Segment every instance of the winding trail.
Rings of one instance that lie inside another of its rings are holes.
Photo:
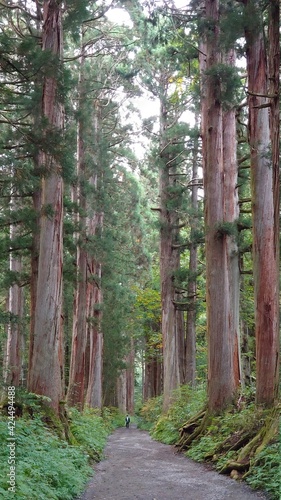
[[[261,500],[267,498],[263,493],[252,491],[247,485],[239,483],[227,477],[220,475],[205,465],[196,463],[181,454],[177,454],[174,447],[153,441],[147,432],[141,431],[132,426],[128,429],[122,428],[117,430],[109,438],[105,453],[105,459],[94,467],[95,473],[84,494],[80,496],[78,500],[213,500]]]

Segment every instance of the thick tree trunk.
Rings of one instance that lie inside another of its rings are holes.
[[[269,90],[267,76],[267,60],[263,32],[256,29],[252,30],[250,26],[245,32],[247,47],[247,62],[249,97],[249,139],[251,159],[252,202],[253,224],[253,255],[255,299],[256,358],[257,381],[256,386],[256,400],[258,404],[272,405],[275,401],[278,383],[279,357],[279,310],[278,295],[279,291],[278,254],[278,224],[279,188],[277,184],[278,174],[278,154],[276,158],[276,151],[279,147],[276,140],[276,122],[280,122],[276,115],[276,110],[272,116],[272,140],[275,145],[275,159],[273,168],[270,131],[269,110],[266,106],[270,106],[269,100],[266,96]],[[254,2],[245,0],[246,9],[250,10],[255,9],[257,17],[259,14]],[[276,56],[279,52],[279,47],[275,46]],[[276,80],[276,73],[271,76]]]
[[[229,319],[233,313],[230,294],[231,272],[229,265],[229,233],[224,229],[225,215],[224,199],[225,181],[223,150],[223,121],[222,104],[220,100],[220,82],[206,75],[205,102],[204,110],[206,114],[203,119],[204,127],[203,133],[204,151],[205,224],[206,230],[206,293],[207,315],[208,355],[208,404],[210,412],[220,411],[234,400],[237,386],[233,356],[233,333],[229,325]],[[206,17],[213,22],[212,33],[207,36],[206,43],[206,69],[210,70],[217,64],[221,63],[221,57],[218,44],[219,32],[219,1],[206,0]],[[232,192],[232,198],[236,194]]]
[[[158,396],[163,392],[163,382],[162,377],[163,373],[162,358],[162,354],[159,350],[152,355],[149,351],[151,350],[151,346],[147,346],[143,362],[142,371],[143,378],[142,382],[143,392],[143,402],[150,398]],[[156,346],[153,348],[156,349]]]
[[[41,152],[40,162],[45,168],[45,176],[42,181],[42,205],[40,227],[40,251],[39,255],[37,293],[35,310],[33,355],[30,366],[29,391],[51,398],[51,405],[55,411],[59,412],[59,403],[63,395],[63,367],[62,308],[62,257],[63,241],[62,237],[63,221],[63,183],[61,175],[61,167],[52,153]],[[55,0],[44,1],[43,8],[43,50],[49,50],[59,59],[62,55],[62,38],[61,7]],[[43,94],[42,113],[48,122],[46,133],[63,130],[63,110],[61,105],[58,101],[56,77],[47,76],[44,81]]]
[[[228,326],[231,339],[231,346],[232,350],[235,387],[238,387],[242,380],[241,356],[239,314],[240,281],[239,260],[236,225],[239,217],[238,191],[237,186],[238,173],[237,154],[236,127],[236,123],[235,108],[230,108],[223,112],[223,164],[224,172],[224,218],[225,222],[233,224],[234,235],[226,236],[227,267],[229,274],[229,293],[230,301]],[[224,59],[224,63],[234,67],[235,65],[235,53],[232,49]]]
[[[174,248],[175,238],[177,216],[168,208],[170,179],[169,175],[170,171],[169,164],[170,157],[167,151],[168,144],[166,137],[168,124],[167,119],[167,111],[164,103],[162,101],[160,115],[160,145],[161,149],[160,156],[161,159],[159,175],[160,179],[159,185],[160,199],[160,222],[161,226],[160,233],[160,268],[162,317],[161,321],[163,345],[163,412],[167,411],[172,400],[172,393],[180,384],[179,366],[176,323],[176,309],[174,305],[175,295],[175,290],[173,284],[173,272],[178,269],[178,250]]]
[[[89,365],[87,377],[88,379],[87,385],[86,402],[87,406],[101,408],[102,406],[102,371],[103,349],[103,335],[101,329],[101,313],[100,306],[102,301],[101,278],[101,265],[96,262],[95,258],[88,256],[88,261],[87,266],[88,270],[87,303],[87,320],[88,337],[90,341],[89,348]],[[96,216],[96,221],[94,224],[97,228],[97,225],[101,226],[103,217],[101,215],[101,218]]]
[[[153,386],[153,360],[150,359],[145,361],[144,367],[144,371],[143,392],[143,401],[145,401],[155,396]]]
[[[280,246],[279,242],[280,236],[280,0],[270,0],[269,7],[269,30],[268,35],[269,39],[268,48],[269,54],[268,58],[269,62],[269,93],[275,97],[271,99],[270,128],[270,132],[272,152],[273,182],[274,225],[274,244],[275,262],[277,267],[276,272],[276,299],[277,303],[276,328],[276,350],[275,354],[276,358],[275,387],[275,399],[278,400],[280,375],[279,369],[280,357],[280,344],[278,341],[278,333],[280,330],[280,303],[278,299],[280,292],[280,283],[278,279],[280,264]]]
[[[120,412],[124,414],[126,413],[127,405],[127,401],[126,397],[127,393],[126,380],[126,370],[123,370],[118,377],[117,382],[117,405]]]
[[[71,406],[78,406],[83,409],[85,392],[85,360],[86,354],[87,332],[86,296],[87,278],[87,258],[85,249],[81,246],[77,248],[77,287],[74,294],[74,305],[73,324],[72,339],[71,354],[69,374],[69,381],[67,397],[68,405]]]

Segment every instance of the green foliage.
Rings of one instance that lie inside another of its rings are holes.
[[[65,500],[70,499],[81,492],[85,483],[91,472],[85,452],[78,447],[70,446],[48,430],[39,419],[30,420],[20,419],[16,421],[16,496],[18,500],[24,499],[37,498],[49,500]],[[1,441],[4,445],[1,451],[1,461],[5,468],[8,460],[7,435],[7,421],[3,419],[0,423],[0,431]],[[11,497],[11,492],[7,491],[7,475],[3,474],[0,480],[0,492],[3,499]]]
[[[221,415],[213,417],[211,422],[208,426],[203,436],[199,436],[199,439],[193,441],[190,448],[185,454],[197,461],[204,461],[208,456],[216,454],[216,450],[224,440],[242,430],[245,432],[250,431],[256,427],[258,429],[263,421],[263,412],[256,409],[254,404],[252,403],[240,411],[236,408],[231,408]],[[220,470],[222,463],[218,455],[217,460],[217,466]]]
[[[92,469],[89,464],[89,459],[100,460],[107,435],[116,427],[123,424],[123,418],[116,409],[104,408],[99,416],[97,410],[89,409],[80,414],[76,409],[69,409],[70,423],[70,428],[72,435],[71,444],[61,438],[42,422],[48,420],[48,416],[42,408],[42,401],[36,395],[30,394],[20,397],[20,403],[25,409],[24,413],[25,417],[16,419],[15,437],[16,445],[16,500],[35,498],[42,500],[70,500],[83,491],[86,481],[92,473]],[[0,441],[2,445],[0,449],[0,459],[5,472],[0,479],[0,496],[4,499],[11,498],[12,494],[7,488],[8,459],[9,449],[7,445],[8,430],[6,417],[1,416],[0,421]],[[31,413],[33,418],[28,418]]]
[[[237,223],[235,222],[231,222],[224,221],[217,223],[216,228],[218,236],[222,237],[224,235],[229,236],[233,236],[236,238],[238,234],[237,227]]]
[[[102,412],[97,409],[89,408],[85,409],[83,413],[74,408],[69,409],[70,425],[70,430],[74,437],[92,459],[96,461],[101,460],[104,447],[106,443],[107,435],[117,427],[123,425],[124,416],[120,414],[117,409],[110,408],[103,408]]]
[[[144,430],[151,430],[161,415],[162,411],[163,401],[163,396],[158,396],[158,397],[147,400],[142,407],[139,412],[138,419],[138,427]]]
[[[241,407],[230,407],[223,414],[212,417],[204,433],[199,435],[191,444],[185,455],[199,462],[212,461],[219,472],[229,460],[236,460],[240,450],[235,450],[235,444],[244,436],[254,436],[262,429],[270,415],[269,411],[262,408],[257,408],[252,401],[253,395],[248,388],[242,399]],[[201,386],[194,390],[187,386],[183,386],[178,390],[174,392],[174,401],[167,414],[162,415],[162,397],[149,399],[142,407],[139,414],[139,427],[149,431],[153,438],[167,444],[175,444],[179,437],[179,430],[187,420],[198,413],[204,406],[206,399],[206,391],[205,386]],[[279,444],[274,440],[251,460],[250,469],[245,478],[252,487],[268,490],[273,500],[279,500],[280,482],[280,476],[278,472],[280,464]]]
[[[209,84],[212,85],[215,91],[215,96],[218,101],[221,102],[224,108],[234,107],[239,101],[238,93],[241,83],[237,68],[221,63],[219,63],[214,65],[209,69],[205,71],[205,75],[208,79]]]
[[[254,437],[264,426],[269,415],[268,411],[258,407],[251,403],[241,409],[235,408],[231,408],[221,415],[212,418],[211,422],[207,427],[203,435],[202,434],[192,442],[190,447],[185,455],[199,462],[212,460],[216,468],[219,472],[229,460],[236,462],[240,449],[235,449],[235,444],[242,438],[247,435]],[[278,473],[280,462],[279,445],[275,442],[271,443],[251,459],[249,472],[245,474],[245,478],[250,485],[255,488],[265,489],[271,494],[271,498],[276,500],[279,499],[280,485],[280,476]]]
[[[167,414],[162,415],[162,396],[150,399],[144,404],[139,413],[139,425],[142,429],[149,430],[153,438],[154,438],[167,444],[171,444],[176,442],[178,438],[178,430],[182,423],[189,418],[192,414],[197,412],[204,404],[206,396],[206,390],[204,384],[193,391],[190,386],[183,386],[173,393],[173,402]]]
[[[254,458],[248,477],[247,475],[246,480],[253,488],[264,489],[269,492],[271,500],[279,500],[280,498],[281,481],[280,474],[280,445],[277,441],[264,449]]]
[[[151,433],[152,437],[167,444],[174,444],[178,440],[179,434],[179,429],[183,422],[187,420],[191,415],[198,412],[204,405],[206,397],[206,389],[204,385],[200,386],[194,391],[190,386],[186,385],[173,392],[174,401],[169,409],[168,413],[160,417],[154,426]]]

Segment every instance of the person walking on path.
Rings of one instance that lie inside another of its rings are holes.
[[[129,428],[130,420],[130,418],[128,414],[127,414],[125,418],[126,429],[127,428]]]

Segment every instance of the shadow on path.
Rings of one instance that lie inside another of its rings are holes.
[[[268,498],[261,493],[253,491],[245,485],[237,482],[208,469],[205,465],[196,463],[181,454],[177,454],[174,447],[153,441],[147,432],[141,431],[132,426],[128,429],[121,428],[114,432],[109,438],[105,453],[105,459],[94,467],[95,473],[84,494],[80,496],[78,500],[213,500],[260,500]]]

